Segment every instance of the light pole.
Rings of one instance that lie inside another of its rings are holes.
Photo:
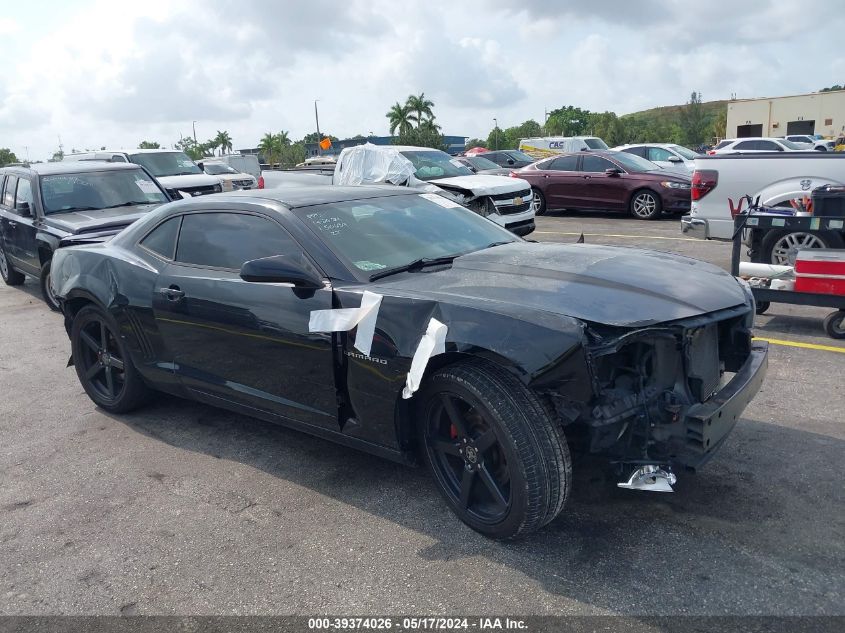
[[[193,137],[196,145],[197,142],[196,129],[195,127],[196,121],[192,121]]]
[[[319,127],[318,106],[317,108],[318,99],[314,100],[315,117],[317,132],[317,154],[320,155],[322,154],[321,147],[320,148],[321,136]]]
[[[497,118],[494,118],[494,149],[497,150],[498,148],[498,127]]]

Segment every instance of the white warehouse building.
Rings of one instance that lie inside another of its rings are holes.
[[[845,90],[832,91],[771,98],[760,98],[729,101],[727,107],[727,120],[726,133],[728,138],[749,137],[774,137],[798,134],[820,134],[826,137],[834,138],[845,133]]]

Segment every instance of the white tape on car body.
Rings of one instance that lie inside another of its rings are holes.
[[[331,332],[348,331],[357,326],[357,330],[354,347],[367,356],[370,354],[380,304],[382,299],[382,295],[368,291],[363,292],[360,308],[351,308],[320,310],[310,312],[309,327],[309,332]]]
[[[402,394],[403,399],[408,399],[418,390],[429,359],[435,355],[445,353],[445,340],[448,329],[446,325],[431,317],[426,332],[421,339],[414,354],[411,365]]]

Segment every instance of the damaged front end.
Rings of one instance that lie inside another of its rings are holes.
[[[747,308],[722,311],[679,322],[633,330],[595,326],[588,328],[591,341],[586,355],[592,376],[592,399],[579,407],[556,399],[564,426],[579,425],[581,429],[572,429],[572,435],[583,437],[588,452],[607,454],[626,476],[620,487],[669,491],[674,480],[671,468],[675,466],[696,469],[710,459],[732,430],[743,410],[759,390],[767,369],[767,343],[753,341],[747,322]]]

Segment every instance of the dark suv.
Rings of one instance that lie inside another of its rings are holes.
[[[511,168],[519,168],[524,167],[532,163],[536,160],[529,155],[519,150],[495,150],[482,153],[481,155],[485,158],[493,162],[502,167]]]
[[[143,215],[169,200],[164,190],[144,168],[134,164],[117,164],[101,162],[62,162],[0,168],[0,275],[8,286],[22,285],[26,275],[40,279],[42,295],[51,309],[58,310],[58,304],[52,294],[49,279],[53,252],[63,244],[117,233]]]

